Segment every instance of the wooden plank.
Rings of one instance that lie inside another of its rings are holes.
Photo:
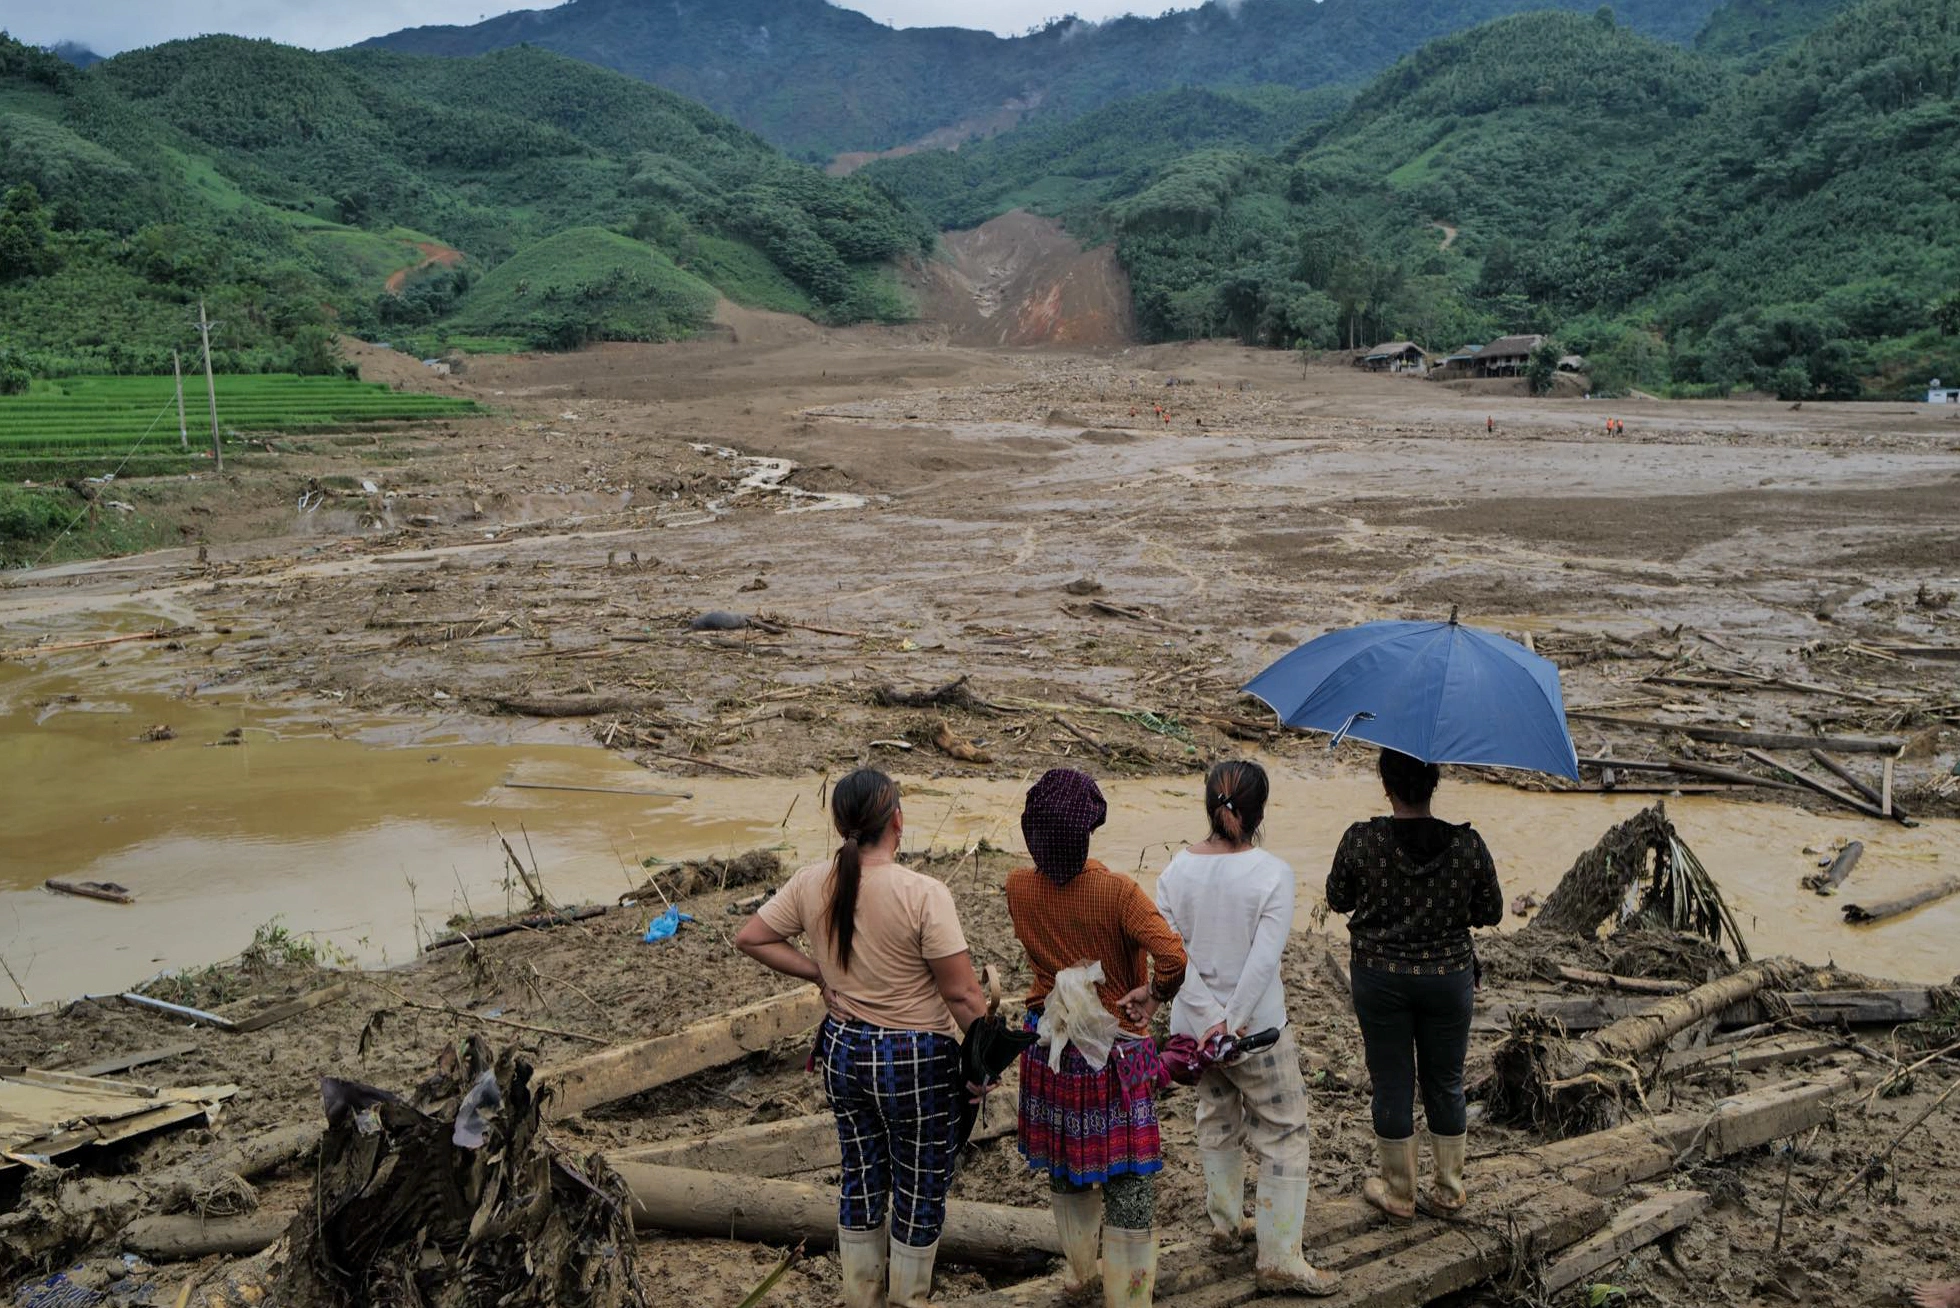
[[[1568,1033],[1596,1030],[1613,1022],[1651,1009],[1656,1001],[1652,998],[1616,995],[1597,995],[1575,998],[1551,999],[1492,1005],[1473,1016],[1473,1029],[1481,1031],[1508,1031],[1515,1017],[1529,1011],[1559,1023]]]
[[[1932,1012],[1932,995],[1926,988],[1899,988],[1901,989],[1782,992],[1775,997],[1797,1014],[1813,1022],[1858,1024],[1895,1024],[1923,1019]],[[1960,880],[1955,880],[1955,890],[1960,893]]]
[[[74,1074],[82,1076],[106,1076],[155,1063],[167,1061],[197,1051],[198,1045],[194,1042],[186,1041],[107,1058],[72,1069]]]
[[[1809,752],[1813,759],[1851,787],[1868,802],[1878,808],[1881,814],[1912,828],[1918,825],[1910,816],[1893,804],[1890,795],[1895,759],[1889,755],[1883,759],[1882,789],[1875,790],[1841,762],[1825,751],[1813,748]]]
[[[1793,767],[1758,749],[1743,749],[1746,756],[1758,762],[1781,771],[1805,788],[1830,799],[1848,809],[1868,816],[1882,819],[1885,815],[1874,805],[1844,793],[1812,778]]]
[[[1705,1192],[1688,1190],[1662,1193],[1617,1213],[1605,1229],[1574,1246],[1543,1271],[1542,1289],[1548,1295],[1555,1295],[1591,1275],[1624,1259],[1627,1255],[1690,1223],[1708,1208],[1709,1198]]]
[[[1718,1072],[1729,1070],[1744,1072],[1784,1063],[1829,1056],[1844,1048],[1838,1041],[1800,1033],[1795,1033],[1761,1041],[1674,1052],[1667,1055],[1663,1062],[1664,1069],[1671,1073],[1690,1074],[1707,1071]]]
[[[1518,1264],[1528,1264],[1589,1235],[1607,1222],[1607,1209],[1599,1199],[1566,1186],[1556,1186],[1506,1208],[1502,1239],[1469,1224],[1459,1227],[1446,1226],[1423,1244],[1348,1272],[1339,1297],[1328,1301],[1279,1296],[1268,1301],[1278,1306],[1336,1302],[1344,1308],[1411,1308],[1473,1286]]]
[[[667,1035],[605,1049],[546,1070],[542,1078],[552,1091],[545,1112],[553,1120],[574,1116],[593,1108],[736,1060],[768,1048],[777,1041],[809,1030],[825,1017],[825,1007],[817,987],[806,986],[719,1015]]]
[[[1738,730],[1624,717],[1585,711],[1567,711],[1567,718],[1657,733],[1678,732],[1698,741],[1771,749],[1795,749],[1822,748],[1838,753],[1897,753],[1906,743],[1894,738],[1811,736]]]
[[[261,1030],[350,995],[354,984],[350,981],[341,981],[316,990],[288,1002],[279,1004],[235,1021],[229,1030],[241,1034]]]

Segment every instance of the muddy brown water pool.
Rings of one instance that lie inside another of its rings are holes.
[[[611,900],[637,881],[642,858],[681,859],[776,845],[788,860],[821,858],[829,846],[817,779],[660,778],[560,730],[466,718],[348,721],[329,707],[278,708],[207,694],[189,700],[148,685],[110,659],[104,668],[0,666],[0,953],[34,1000],[100,992],[233,955],[272,921],[363,964],[403,960],[456,913],[501,914],[511,902],[497,831],[536,858],[551,894],[564,901]],[[1839,903],[1798,888],[1816,858],[1803,852],[1837,839],[1862,839],[1867,851],[1848,888],[1857,895],[1889,896],[1950,874],[1960,863],[1960,822],[1930,822],[1917,830],[1775,805],[1683,796],[1669,803],[1679,827],[1727,891],[1753,948],[1919,982],[1943,982],[1955,973],[1960,900],[1870,929],[1842,924]],[[1475,821],[1495,850],[1508,895],[1547,891],[1576,856],[1645,798],[1532,795],[1497,786],[1448,782],[1438,812]],[[1379,790],[1366,776],[1314,777],[1279,763],[1268,844],[1300,871],[1302,925],[1318,900],[1329,856],[1347,821],[1377,811]],[[1149,881],[1181,842],[1202,836],[1199,785],[1194,777],[1108,781],[1111,820],[1096,842],[1098,857]],[[964,847],[981,838],[1018,849],[1019,783],[938,777],[908,784],[908,846]],[[41,888],[48,877],[121,882],[139,897],[130,907],[68,897]],[[692,798],[510,787],[508,783],[691,792]],[[148,727],[168,722],[174,739],[141,741]],[[236,728],[243,744],[218,744]]]

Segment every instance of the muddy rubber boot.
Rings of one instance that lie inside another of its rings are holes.
[[[1103,1218],[1103,1201],[1100,1192],[1093,1188],[1077,1193],[1050,1192],[1051,1206],[1067,1264],[1065,1275],[1065,1292],[1072,1297],[1087,1296],[1093,1292],[1099,1275],[1098,1250]]]
[[[1261,1292],[1325,1297],[1338,1292],[1343,1278],[1336,1272],[1315,1269],[1305,1258],[1302,1247],[1304,1215],[1311,1185],[1307,1178],[1278,1178],[1262,1173],[1257,1181],[1256,1218],[1257,1258],[1255,1280]]]
[[[1107,1227],[1103,1233],[1103,1308],[1150,1308],[1153,1302],[1158,1249],[1154,1230]]]
[[[1206,1209],[1210,1222],[1210,1243],[1219,1252],[1235,1252],[1253,1231],[1243,1214],[1245,1163],[1242,1149],[1235,1148],[1230,1150],[1202,1150],[1201,1160],[1206,1189]]]
[[[1467,1203],[1467,1191],[1462,1177],[1467,1147],[1467,1135],[1441,1136],[1431,1134],[1431,1143],[1434,1165],[1434,1183],[1432,1188],[1420,1197],[1420,1206],[1431,1215],[1447,1217],[1457,1214]]]
[[[907,1246],[893,1239],[889,1246],[889,1294],[887,1302],[893,1308],[931,1308],[929,1299],[938,1242],[922,1247]]]
[[[1396,1221],[1410,1221],[1416,1212],[1416,1141],[1413,1135],[1396,1141],[1377,1136],[1380,1170],[1379,1176],[1367,1178],[1363,1186],[1364,1199]]]
[[[837,1233],[844,1308],[887,1308],[888,1235],[884,1225],[874,1229],[863,1231],[839,1227]]]

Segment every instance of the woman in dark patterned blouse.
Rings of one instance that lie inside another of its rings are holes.
[[[1462,1177],[1467,1135],[1463,1072],[1472,1013],[1475,962],[1469,928],[1501,923],[1504,904],[1492,858],[1483,841],[1469,825],[1452,825],[1431,816],[1430,801],[1440,778],[1437,766],[1385,749],[1378,768],[1393,814],[1350,826],[1336,853],[1326,890],[1329,907],[1349,916],[1353,999],[1373,1086],[1373,1122],[1380,1158],[1380,1175],[1364,1182],[1364,1196],[1397,1220],[1412,1218],[1417,1207],[1413,1098],[1419,1084],[1434,1156],[1435,1186],[1419,1200],[1425,1210],[1445,1215],[1463,1208],[1467,1197]]]

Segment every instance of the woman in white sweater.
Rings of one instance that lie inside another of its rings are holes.
[[[1256,1215],[1257,1281],[1270,1292],[1331,1296],[1340,1286],[1339,1274],[1314,1268],[1302,1254],[1302,1229],[1309,1188],[1308,1103],[1280,976],[1281,959],[1292,925],[1296,881],[1288,863],[1256,847],[1269,791],[1267,775],[1255,762],[1231,761],[1215,765],[1207,776],[1205,801],[1210,838],[1179,853],[1162,874],[1156,890],[1159,910],[1184,940],[1190,963],[1170,1016],[1171,1033],[1203,1042],[1218,1034],[1244,1034],[1278,1028],[1283,1034],[1271,1047],[1206,1071],[1197,1086],[1196,1134],[1202,1157],[1213,1240],[1222,1248],[1236,1248],[1244,1235],[1245,1150],[1249,1146],[1258,1159]]]

